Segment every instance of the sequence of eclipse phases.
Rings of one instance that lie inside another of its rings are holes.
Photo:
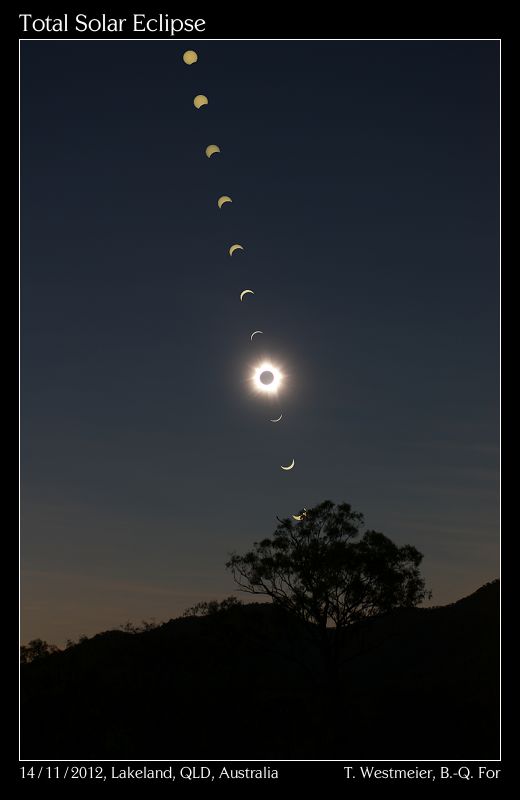
[[[265,395],[276,397],[283,388],[285,376],[280,368],[267,359],[253,367],[249,380],[254,390]],[[193,104],[196,110],[199,111],[209,105],[209,98],[204,94],[197,94],[193,99]],[[186,50],[183,55],[183,62],[190,67],[198,62],[198,54],[192,50]],[[221,147],[215,143],[206,145],[205,154],[208,159],[221,154]],[[246,287],[237,294],[240,302],[249,302],[255,293],[252,288]],[[224,210],[228,204],[234,202],[230,195],[220,195],[215,202],[220,211]],[[229,246],[228,253],[231,258],[236,257],[236,254],[245,249],[241,243],[234,243]],[[288,472],[294,468],[295,462],[294,458],[288,463],[280,466],[281,470]],[[281,422],[284,414],[280,412],[276,417],[268,419],[270,423],[276,424]],[[252,343],[257,336],[262,336],[264,332],[260,330],[251,331],[250,338]],[[292,517],[297,520],[302,520],[304,514]]]

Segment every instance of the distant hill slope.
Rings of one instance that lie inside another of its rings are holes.
[[[312,676],[320,676],[317,655],[297,629],[271,604],[249,604],[207,617],[178,618],[144,633],[105,632],[75,646],[22,667],[22,757],[36,759],[162,758],[167,759],[291,758],[310,759],[491,759],[499,756],[499,584],[497,580],[451,606],[401,611],[371,620],[352,630],[351,657],[342,670],[341,688],[332,694]]]

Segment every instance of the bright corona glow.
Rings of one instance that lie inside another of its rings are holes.
[[[283,376],[280,370],[268,362],[264,362],[254,370],[253,380],[255,388],[259,391],[267,393],[276,393],[280,387]]]

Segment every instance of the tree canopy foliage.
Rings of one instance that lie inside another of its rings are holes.
[[[360,536],[365,517],[346,503],[336,505],[328,499],[312,509],[302,509],[300,522],[290,519],[281,520],[272,537],[255,543],[252,550],[242,555],[233,552],[227,564],[238,586],[248,593],[265,595],[306,622],[314,623],[322,628],[329,626],[342,629],[366,617],[388,612],[395,608],[416,606],[429,595],[419,569],[423,555],[412,545],[398,546],[382,533],[368,529]]]

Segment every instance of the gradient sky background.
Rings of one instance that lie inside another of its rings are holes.
[[[367,526],[419,548],[435,605],[453,601],[498,575],[499,46],[497,42],[23,42],[22,48],[22,640],[39,636],[55,643],[145,618],[169,619],[199,600],[224,597],[235,590],[224,564],[231,549],[243,551],[275,529],[276,519],[328,498],[364,511]],[[278,405],[251,394],[246,378],[264,354],[289,373]],[[186,67],[180,56],[191,45],[200,53],[197,65]],[[199,91],[208,95],[211,105],[196,112],[191,100]],[[202,151],[208,143],[219,143],[223,154],[208,160]],[[215,199],[229,193],[235,201],[219,212]],[[230,259],[226,249],[235,241],[248,248]],[[248,286],[257,293],[240,304],[238,293]],[[285,474],[279,467],[295,457],[296,469]],[[265,421],[281,411],[286,415],[278,426]],[[251,343],[248,334],[258,328],[266,332]]]

